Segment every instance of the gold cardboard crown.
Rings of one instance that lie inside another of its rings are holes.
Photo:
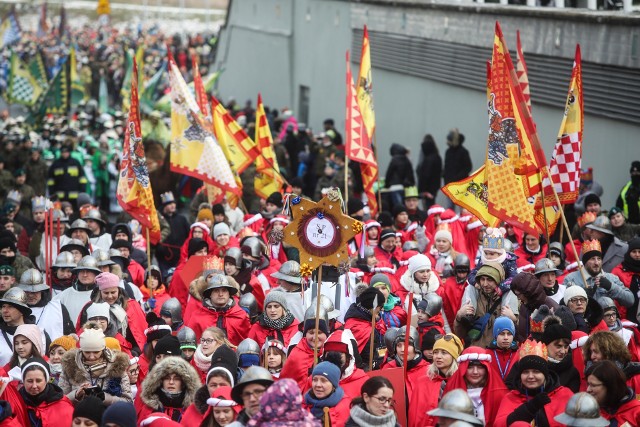
[[[588,224],[593,223],[595,220],[597,216],[595,213],[591,212],[585,212],[583,215],[578,218],[578,224],[580,228],[582,228]]]
[[[595,239],[593,240],[587,240],[583,242],[582,249],[582,253],[584,254],[591,251],[595,251],[602,252],[601,247],[600,241]]]
[[[548,360],[548,354],[546,345],[544,343],[533,340],[527,340],[521,345],[519,353],[520,359],[524,358],[526,356],[537,356],[543,358],[545,361]]]
[[[224,259],[216,256],[208,256],[203,263],[203,270],[206,271],[210,271],[212,270],[222,272],[224,275]]]

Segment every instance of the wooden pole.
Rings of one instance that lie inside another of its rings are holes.
[[[372,307],[371,328],[370,341],[369,352],[370,350],[369,357],[369,371],[371,371],[373,366],[374,343],[375,327],[376,312],[377,306]]]
[[[349,159],[347,155],[345,155],[344,179],[344,196],[345,205],[348,205],[349,198],[348,185],[348,171],[349,171],[348,167],[349,163]],[[348,207],[347,210],[348,212]]]
[[[408,351],[410,332],[412,311],[413,307],[413,292],[410,292],[408,296],[407,320],[407,324],[405,334],[404,346],[403,365],[403,369],[405,380],[406,382],[408,371],[407,367],[408,361]]]
[[[49,249],[48,240],[50,232],[48,228],[49,222],[49,211],[47,210],[45,211],[44,228],[44,237],[43,235],[45,245],[44,249],[45,253],[44,252],[45,275],[46,279],[48,280],[51,285],[50,276],[49,253]]]
[[[563,245],[564,231],[564,227],[560,227],[559,241],[561,245]],[[564,204],[561,208],[562,212],[561,215],[564,215]],[[571,238],[571,236],[569,233],[569,238]]]
[[[377,191],[378,205],[378,212],[381,212],[382,210],[381,194],[380,187],[380,172],[378,169],[378,187]],[[373,139],[373,145],[374,153],[377,161],[378,151],[376,136],[375,132],[374,130]]]
[[[547,244],[549,244],[550,240],[548,224],[546,209],[544,191],[542,183],[542,179],[541,174],[539,169],[538,172],[538,176],[540,183],[541,186],[540,193],[542,203],[542,207],[544,218],[545,233]],[[553,186],[553,182],[551,182],[551,186]],[[561,208],[561,206],[558,207]]]
[[[321,303],[321,299],[322,271],[322,265],[318,268],[317,283],[316,307],[315,318],[315,331],[314,354],[314,368],[318,362],[318,354],[319,348],[318,344],[319,326],[319,319]]]
[[[49,237],[47,241],[49,246],[48,256],[49,256],[48,262],[49,268],[49,276],[51,280],[52,275],[51,270],[50,268],[53,262],[53,227],[54,223],[53,216],[53,209],[49,209]]]
[[[150,298],[154,298],[154,290],[151,288],[150,283],[151,276],[150,271],[151,265],[151,247],[149,233],[149,227],[145,227],[146,229],[147,254],[148,268],[147,281],[146,285],[150,292]]]

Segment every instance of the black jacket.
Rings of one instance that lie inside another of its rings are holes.
[[[462,145],[455,146],[457,147],[450,146],[445,153],[444,172],[444,180],[445,184],[458,181],[469,176],[472,169],[472,164],[469,153]]]
[[[389,187],[393,185],[414,186],[415,184],[415,180],[413,172],[413,167],[410,160],[407,155],[408,154],[408,150],[400,144],[394,143],[389,150],[392,157],[386,172],[385,183],[386,187]]]

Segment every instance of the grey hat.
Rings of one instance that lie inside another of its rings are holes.
[[[81,272],[79,271],[86,270],[91,271],[99,275],[102,271],[98,267],[96,259],[90,255],[86,255],[80,260],[77,265],[73,270],[76,273]]]
[[[267,369],[259,366],[250,366],[244,373],[242,377],[239,381],[233,388],[231,394],[232,399],[237,402],[243,402],[242,393],[245,387],[250,384],[260,384],[267,388],[274,382],[272,375]]]
[[[293,283],[300,284],[302,280],[300,272],[300,264],[295,261],[288,261],[283,263],[277,272],[271,274],[271,277]]]
[[[609,219],[606,215],[601,215],[596,218],[592,223],[586,225],[586,228],[598,231],[609,235],[613,235],[611,224]]]
[[[63,251],[58,254],[54,263],[51,267],[58,268],[75,268],[76,264],[72,253],[67,251]]]
[[[238,291],[238,289],[231,285],[228,280],[226,276],[222,274],[215,274],[210,277],[207,283],[208,284],[207,288],[203,292],[203,297],[208,298],[211,293],[214,289],[221,288],[225,288],[229,290],[230,295],[235,295]]]
[[[265,310],[269,303],[276,303],[283,307],[284,310],[288,312],[289,311],[285,293],[279,289],[275,289],[270,292],[266,295],[264,302],[264,306]]]
[[[25,271],[21,276],[19,282],[19,288],[26,292],[35,292],[48,291],[50,286],[44,283],[44,278],[41,272],[34,268],[30,268]]]
[[[111,260],[110,255],[108,251],[103,249],[96,249],[91,255],[96,259],[98,267],[108,266],[117,264],[115,262]]]
[[[538,276],[544,273],[552,273],[559,274],[562,272],[558,269],[557,269],[553,261],[548,258],[542,258],[535,264],[535,268],[534,275]]]
[[[32,311],[27,304],[26,300],[26,296],[24,291],[18,287],[14,287],[7,290],[2,298],[0,298],[0,306],[5,303],[12,305],[22,312],[25,317],[31,315]]]
[[[573,395],[568,401],[564,412],[554,417],[556,421],[567,426],[576,427],[604,427],[609,426],[609,421],[604,418],[600,415],[600,408],[595,398],[586,392],[580,392]]]
[[[92,234],[92,230],[88,227],[87,222],[82,219],[77,219],[70,225],[69,229],[69,233],[71,233],[75,230],[77,229],[86,231],[90,236]]]
[[[81,240],[77,239],[71,239],[60,248],[61,252],[69,252],[75,249],[82,253],[83,257],[89,255],[89,249],[85,246]]]
[[[484,426],[484,422],[478,418],[474,416],[475,412],[473,403],[467,393],[467,392],[461,389],[454,389],[443,396],[437,408],[427,412],[430,415],[440,417],[444,417],[466,422],[476,426]]]

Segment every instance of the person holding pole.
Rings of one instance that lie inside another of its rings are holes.
[[[363,361],[370,361],[370,369],[377,368],[386,350],[383,338],[386,328],[381,320],[378,320],[378,316],[379,310],[383,307],[385,299],[384,294],[374,287],[368,287],[356,297],[356,302],[351,305],[344,317],[345,321],[344,327],[352,332],[358,345],[358,349]]]

